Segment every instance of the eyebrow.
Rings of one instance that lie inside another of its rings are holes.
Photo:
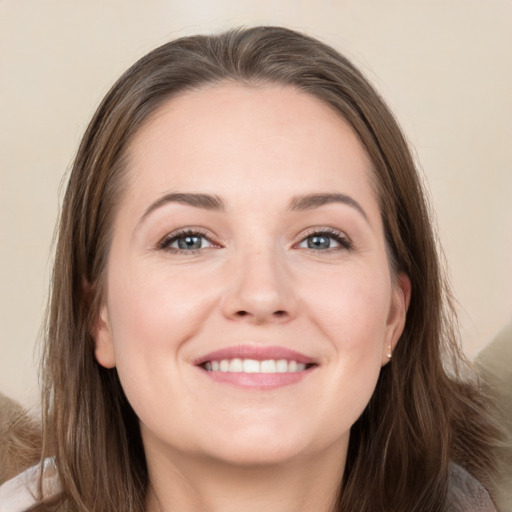
[[[368,217],[365,211],[357,201],[351,197],[340,193],[319,193],[317,194],[312,194],[293,197],[290,203],[290,209],[293,211],[300,211],[312,209],[325,205],[335,203],[339,203],[347,205],[354,208],[368,221]]]
[[[221,211],[225,209],[222,199],[214,195],[195,193],[169,193],[160,198],[149,206],[141,217],[140,222],[141,222],[151,213],[165,204],[174,202],[184,204],[203,209]]]
[[[142,216],[139,223],[143,222],[145,218],[155,210],[169,203],[175,202],[207,210],[218,211],[225,211],[225,205],[221,198],[215,195],[196,193],[169,193],[158,199],[148,207]],[[340,193],[317,193],[293,197],[288,208],[293,211],[302,211],[317,208],[327,204],[338,203],[344,204],[355,208],[368,222],[368,217],[366,213],[359,203],[351,197]]]

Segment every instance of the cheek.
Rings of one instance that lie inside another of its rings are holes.
[[[204,287],[204,278],[184,279],[175,273],[165,272],[161,265],[141,265],[115,273],[109,281],[109,313],[115,343],[124,348],[129,344],[141,344],[147,349],[161,341],[167,346],[173,346],[173,340],[187,338],[197,326],[197,321],[201,315],[208,308],[207,304],[211,301],[208,292]]]
[[[363,268],[353,267],[348,271],[330,272],[327,276],[317,275],[314,286],[307,295],[304,303],[312,330],[312,336],[319,333],[328,346],[324,363],[325,372],[321,381],[322,396],[330,399],[321,400],[317,395],[313,406],[314,413],[321,423],[323,431],[322,439],[318,441],[318,445],[336,440],[344,433],[348,432],[366,407],[374,391],[381,369],[382,346],[385,338],[390,289],[387,280]]]
[[[323,337],[330,344],[329,361],[331,370],[329,378],[326,383],[332,396],[336,396],[340,413],[345,414],[347,410],[354,413],[353,422],[361,414],[373,393],[382,366],[382,353],[387,337],[387,321],[390,304],[391,285],[385,272],[369,272],[365,269],[354,267],[349,272],[341,271],[322,278],[317,276],[315,289],[309,294],[308,313],[316,329],[322,332]]]
[[[204,277],[185,279],[169,272],[161,265],[133,265],[133,268],[119,268],[110,273],[108,293],[108,315],[117,368],[127,395],[134,391],[142,396],[145,385],[150,389],[157,375],[175,371],[181,347],[201,329],[214,301],[212,297],[215,287],[204,289]]]
[[[186,393],[179,383],[183,381],[183,365],[179,364],[182,347],[202,328],[212,300],[199,281],[176,278],[161,266],[157,267],[146,264],[122,269],[118,272],[112,272],[108,291],[109,319],[118,375],[127,398],[142,423],[149,425],[158,425],[165,421],[165,415],[160,415],[163,406],[170,408],[179,416],[187,416],[182,407],[192,407],[191,403],[182,404],[176,398]]]
[[[340,353],[346,354],[351,352],[365,354],[373,351],[384,342],[386,331],[386,322],[390,306],[391,290],[390,280],[385,272],[370,272],[365,268],[355,266],[316,276],[314,288],[307,295],[309,314],[314,321],[316,325],[335,346]]]

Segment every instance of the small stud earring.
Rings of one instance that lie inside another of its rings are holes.
[[[388,351],[386,355],[388,359],[391,359],[392,355],[391,345],[390,347],[389,345]]]

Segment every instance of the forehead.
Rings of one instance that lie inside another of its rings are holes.
[[[228,193],[243,188],[252,187],[267,195],[279,188],[284,191],[302,193],[304,189],[317,189],[322,192],[339,188],[341,178],[344,187],[363,186],[370,189],[373,174],[371,162],[358,137],[351,127],[335,109],[315,97],[290,86],[271,85],[249,86],[233,83],[223,83],[204,87],[175,96],[153,113],[133,139],[128,150],[128,173],[131,191],[137,193],[151,186],[162,194],[172,188],[179,190],[196,191],[218,193],[220,188]]]

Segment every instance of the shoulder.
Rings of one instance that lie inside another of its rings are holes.
[[[18,475],[0,485],[0,510],[3,512],[25,512],[33,509],[39,504],[48,502],[53,500],[61,493],[61,488],[57,468],[54,458],[46,458],[42,464],[38,464],[24,471]],[[42,489],[43,493],[42,500],[38,500],[38,488],[41,471],[43,475],[42,482]]]
[[[5,396],[0,394],[0,512],[23,512],[27,510],[34,510],[38,503],[36,499],[41,471],[43,471],[43,500],[56,496],[60,491],[60,485],[56,465],[53,458],[46,459],[42,465],[37,463],[40,459],[40,437],[38,425],[25,412],[23,408]]]
[[[24,469],[34,465],[40,460],[41,447],[40,430],[38,423],[28,415],[24,409],[18,404],[0,393],[0,484],[18,474]]]
[[[452,463],[450,466],[450,475],[448,495],[446,512],[498,512],[488,492],[482,484],[477,480],[467,471],[459,465]]]

